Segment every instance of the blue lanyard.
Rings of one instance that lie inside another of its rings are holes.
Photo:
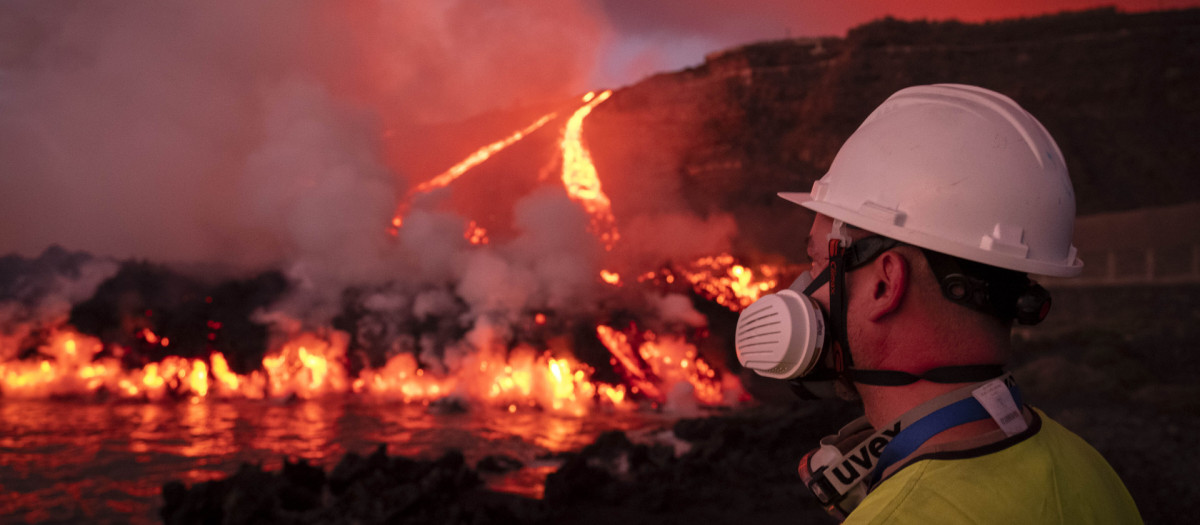
[[[932,437],[945,430],[964,424],[991,418],[991,416],[978,400],[972,396],[953,403],[925,416],[901,431],[890,441],[880,455],[879,462],[866,479],[869,486],[873,486],[878,482],[884,471],[897,462],[909,456]],[[1014,384],[1009,389],[1018,408],[1023,406],[1019,390]]]

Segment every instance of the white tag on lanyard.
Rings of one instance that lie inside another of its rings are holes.
[[[997,379],[988,382],[973,391],[972,394],[991,416],[1001,429],[1008,436],[1013,436],[1026,430],[1028,425],[1023,416],[1021,409],[1016,403],[1010,390],[1001,379]]]

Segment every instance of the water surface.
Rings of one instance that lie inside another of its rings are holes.
[[[390,454],[432,458],[450,449],[461,449],[470,465],[489,454],[504,454],[526,463],[524,470],[486,479],[492,488],[539,497],[545,474],[553,470],[554,463],[543,458],[550,453],[579,449],[608,429],[650,432],[670,425],[671,417],[653,413],[602,413],[580,418],[532,410],[507,411],[491,408],[474,408],[464,411],[432,410],[425,406],[374,402],[339,397],[305,401],[205,400],[158,403],[0,400],[0,514],[6,522],[77,523],[158,523],[161,484],[176,478],[190,484],[228,476],[243,462],[261,463],[266,469],[278,469],[284,458],[304,459],[330,470],[347,451],[366,455],[385,443]]]

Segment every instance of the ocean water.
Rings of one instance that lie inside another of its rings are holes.
[[[266,469],[277,470],[285,459],[303,459],[330,470],[347,451],[367,455],[384,443],[390,454],[432,458],[450,449],[461,450],[471,466],[487,455],[502,454],[521,460],[526,468],[485,480],[491,488],[539,498],[545,476],[557,466],[549,454],[582,448],[602,432],[613,429],[649,436],[671,426],[674,416],[655,412],[592,413],[584,417],[565,416],[531,409],[512,411],[489,407],[470,407],[464,411],[405,404],[376,402],[350,397],[333,397],[316,400],[272,401],[250,400],[206,400],[151,403],[50,400],[0,400],[0,521],[12,523],[158,523],[162,484],[173,479],[190,484],[228,476],[243,462],[261,463]]]

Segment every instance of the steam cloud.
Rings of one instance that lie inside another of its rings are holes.
[[[595,3],[548,0],[515,3],[271,1],[245,3],[231,0],[190,4],[151,2],[7,2],[0,9],[0,100],[0,248],[33,256],[52,244],[116,259],[137,258],[194,269],[220,266],[223,273],[283,269],[292,281],[292,293],[255,317],[281,338],[305,328],[326,327],[347,308],[346,290],[355,289],[357,341],[381,343],[374,355],[410,351],[437,362],[476,337],[501,337],[530,310],[587,316],[608,289],[596,279],[606,254],[588,230],[589,216],[554,184],[512,199],[513,236],[481,250],[461,237],[468,219],[445,210],[415,208],[394,240],[384,230],[411,180],[386,153],[387,140],[414,135],[425,124],[458,120],[483,111],[580,94],[610,31],[606,17]],[[628,269],[723,250],[736,229],[729,218],[696,218],[659,198],[655,214],[622,218],[629,243],[615,255]],[[28,308],[4,301],[4,333],[13,341],[23,340],[40,323],[62,323],[68,310],[117,269],[108,258],[70,283],[41,290]],[[634,297],[647,316],[695,327],[706,322],[683,297]]]
[[[500,5],[465,2],[192,2],[6,2],[0,8],[0,113],[0,222],[0,246],[33,256],[52,243],[99,254],[174,262],[220,262],[242,267],[262,267],[300,260],[331,267],[353,279],[382,270],[362,265],[378,261],[379,237],[408,178],[387,166],[379,149],[385,130],[404,129],[432,121],[462,118],[484,109],[578,93],[605,25],[580,3],[547,1]]]

